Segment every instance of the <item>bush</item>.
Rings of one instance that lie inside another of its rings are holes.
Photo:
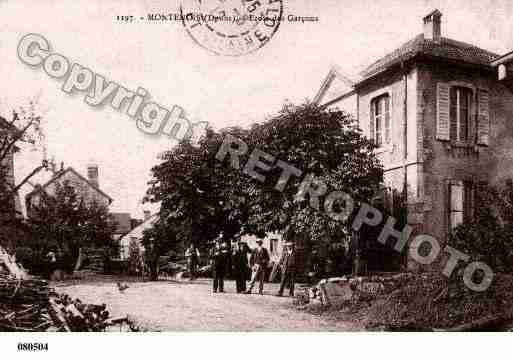
[[[480,205],[475,207],[473,219],[469,222],[458,226],[449,237],[449,244],[461,251],[471,256],[471,260],[477,260],[482,261],[489,265],[494,271],[505,272],[513,272],[513,214],[512,208],[513,198],[513,186],[507,185],[504,189],[500,190],[487,186],[481,186],[477,189],[475,203]]]

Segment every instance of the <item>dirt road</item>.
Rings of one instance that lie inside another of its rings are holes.
[[[233,282],[227,282],[225,286],[229,292],[213,294],[207,281],[179,283],[160,281],[158,282],[137,282],[127,283],[130,287],[123,292],[119,291],[114,282],[91,282],[55,285],[57,290],[91,303],[106,303],[112,316],[123,316],[128,314],[142,327],[152,331],[203,331],[207,330],[226,331],[268,331],[272,330],[285,331],[341,331],[360,330],[357,325],[346,322],[334,321],[297,310],[292,304],[292,300],[287,297],[276,297],[271,294],[277,289],[275,285],[268,285],[263,296],[255,294],[251,295],[235,294]]]

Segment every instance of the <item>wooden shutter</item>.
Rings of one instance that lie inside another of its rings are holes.
[[[485,90],[479,89],[477,97],[478,105],[477,128],[477,144],[482,145],[489,145],[490,122],[489,99],[489,93]]]
[[[371,141],[375,141],[375,122],[374,124],[375,116],[375,100],[373,100],[372,102],[371,100],[370,111],[370,122],[369,120],[370,126],[370,130],[369,132]]]
[[[436,138],[439,140],[443,140],[447,141],[450,140],[450,86],[445,83],[437,83],[437,110],[436,133]]]

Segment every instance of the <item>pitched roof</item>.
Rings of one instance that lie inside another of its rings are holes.
[[[27,199],[39,192],[44,191],[45,188],[68,172],[72,172],[83,181],[85,182],[103,196],[107,198],[110,203],[114,200],[104,192],[94,185],[87,179],[71,167],[68,167],[67,169],[59,171],[47,182],[44,185],[38,186],[32,191],[28,193],[25,197]]]
[[[490,62],[499,57],[499,55],[469,44],[451,39],[442,37],[439,43],[429,39],[425,39],[423,34],[419,34],[414,38],[401,46],[397,49],[378,60],[366,68],[361,74],[364,80],[370,78],[379,73],[399,63],[413,58],[419,55],[426,55],[439,58],[460,61],[466,63],[491,67]]]

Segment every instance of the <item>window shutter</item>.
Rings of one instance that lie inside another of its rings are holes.
[[[436,138],[439,140],[443,140],[447,141],[450,140],[450,86],[445,83],[437,83],[437,111],[436,134]]]
[[[370,135],[370,139],[373,141],[375,141],[375,126],[374,122],[375,118],[375,102],[373,101],[371,102],[370,111],[370,129],[369,133]]]
[[[489,94],[487,90],[478,89],[478,101],[477,136],[477,144],[482,145],[488,145],[489,143],[490,124],[489,103]]]

